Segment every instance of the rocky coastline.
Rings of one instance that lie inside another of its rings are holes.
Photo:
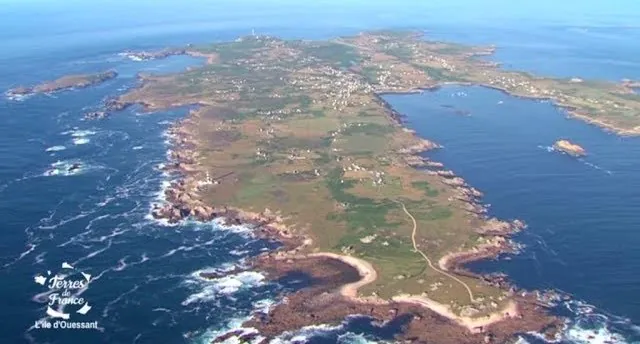
[[[85,74],[64,76],[55,80],[41,83],[32,87],[20,86],[9,90],[5,93],[10,97],[21,96],[26,96],[35,94],[50,93],[73,89],[85,88],[99,84],[115,78],[119,75],[115,70],[112,70],[107,71],[95,74]]]
[[[192,124],[193,119],[192,112],[184,119],[176,122],[168,130],[171,148],[167,155],[167,162],[160,168],[169,175],[170,183],[163,191],[163,201],[152,204],[151,213],[153,218],[173,224],[189,219],[202,222],[219,221],[226,225],[242,225],[254,228],[254,234],[267,239],[278,239],[287,251],[296,252],[302,247],[303,240],[294,236],[282,223],[282,218],[266,209],[258,214],[227,206],[212,206],[203,201],[198,193],[201,187],[218,183],[225,176],[212,177],[206,172],[202,172],[198,163],[198,154],[194,151],[195,141],[190,131],[186,128],[186,124]]]
[[[205,54],[189,49],[193,46],[189,45],[188,44],[187,48],[176,48],[166,49],[154,51],[125,51],[119,54],[135,61],[144,61],[162,59],[167,58],[172,56],[187,55],[194,57],[205,58],[207,59],[207,63],[210,64],[215,62],[217,58],[217,54]]]
[[[493,323],[471,331],[427,308],[408,302],[380,302],[347,298],[336,291],[343,285],[357,281],[360,277],[355,268],[338,260],[325,257],[313,257],[299,260],[287,259],[273,259],[268,256],[258,257],[255,263],[255,267],[267,272],[269,277],[276,281],[294,273],[302,273],[312,281],[312,285],[295,293],[286,295],[283,301],[268,312],[255,317],[245,323],[242,327],[252,329],[264,337],[263,344],[285,332],[313,325],[322,324],[337,325],[350,316],[361,316],[370,318],[373,323],[381,327],[403,328],[397,338],[412,342],[441,343],[503,343],[520,333],[532,331],[544,333],[550,339],[561,325],[559,319],[549,316],[543,303],[539,302],[535,293],[519,292],[513,294],[518,306],[516,313],[507,315],[508,320]],[[214,339],[211,343],[221,343],[230,338],[247,339],[239,331],[230,331]]]
[[[632,89],[636,88],[640,88],[640,81],[638,81],[627,79],[623,79],[622,81],[622,85],[627,88]]]
[[[282,242],[284,247],[277,251],[263,254],[254,259],[251,267],[267,272],[270,279],[276,280],[291,273],[302,273],[311,277],[314,282],[310,287],[285,296],[284,300],[267,314],[252,319],[243,326],[257,329],[260,335],[273,338],[284,332],[319,323],[338,323],[348,316],[356,314],[368,316],[384,324],[395,321],[406,321],[401,338],[412,341],[435,341],[439,343],[501,343],[524,331],[542,331],[559,328],[560,320],[549,315],[545,306],[539,303],[533,293],[517,290],[504,275],[479,275],[464,269],[465,264],[478,260],[495,258],[502,254],[517,251],[516,246],[508,239],[512,234],[524,228],[526,224],[517,220],[508,222],[486,217],[487,208],[479,202],[483,194],[449,170],[445,170],[443,164],[428,159],[418,154],[441,147],[430,141],[416,138],[417,143],[398,152],[409,165],[426,167],[427,173],[436,175],[456,190],[456,198],[465,202],[465,210],[484,220],[484,225],[475,230],[486,242],[469,251],[452,253],[438,262],[441,269],[478,279],[487,284],[508,290],[517,301],[519,314],[488,326],[471,331],[429,309],[414,303],[346,298],[335,291],[343,285],[358,280],[360,276],[355,268],[337,259],[301,255],[311,243],[310,239],[290,232],[277,215],[267,210],[261,213],[251,213],[224,206],[219,207],[208,205],[200,199],[197,192],[199,185],[216,184],[217,180],[202,172],[199,167],[194,138],[186,127],[195,119],[192,114],[169,129],[172,146],[164,170],[175,178],[164,191],[166,202],[153,205],[152,217],[174,223],[187,219],[206,222],[218,219],[229,225],[246,225],[254,228],[256,235]],[[239,338],[254,337],[255,333],[245,334],[230,332],[215,339],[212,343],[220,343],[232,336]],[[389,115],[400,126],[403,118],[381,99],[386,105]],[[437,326],[438,330],[426,334],[421,329]]]
[[[120,54],[125,56],[135,61],[142,61],[160,59],[166,58],[170,56],[180,55],[184,55],[187,53],[186,49],[163,49],[165,50],[153,51],[125,51]]]
[[[589,124],[594,125],[606,131],[614,133],[621,136],[635,136],[640,135],[640,127],[629,129],[624,129],[610,123],[595,119],[589,116],[572,106],[564,103],[556,97],[544,95],[529,95],[514,93],[505,88],[492,84],[468,82],[440,82],[433,85],[427,85],[414,89],[404,91],[392,92],[384,92],[391,94],[409,94],[416,93],[420,91],[435,91],[449,85],[454,86],[478,86],[496,90],[513,97],[524,99],[543,101],[550,101],[559,109],[564,110],[569,118],[578,119]],[[633,86],[639,83],[630,81],[622,85],[627,89],[629,93],[634,93],[633,89],[640,88],[640,86]]]
[[[426,173],[440,177],[442,182],[455,190],[455,199],[463,201],[464,209],[482,221],[483,225],[475,230],[483,241],[471,250],[451,253],[438,262],[442,270],[479,279],[485,283],[508,290],[517,305],[518,314],[502,314],[500,320],[470,331],[449,318],[416,303],[349,298],[337,291],[344,285],[359,280],[362,276],[353,266],[339,259],[307,255],[312,241],[303,235],[291,232],[284,224],[279,215],[268,210],[258,213],[253,213],[221,205],[211,205],[202,200],[198,192],[202,186],[219,183],[218,177],[212,177],[200,167],[196,140],[189,128],[197,119],[197,111],[192,110],[186,118],[175,123],[168,132],[172,142],[166,165],[162,167],[173,179],[163,193],[165,201],[153,205],[151,213],[154,218],[174,223],[189,219],[206,222],[217,220],[230,225],[244,225],[254,228],[256,235],[283,243],[282,249],[260,255],[253,260],[251,267],[266,271],[271,279],[276,280],[292,273],[301,273],[309,276],[314,283],[309,287],[285,296],[283,302],[272,308],[266,315],[253,318],[243,326],[257,329],[260,335],[273,338],[287,331],[292,331],[305,326],[324,323],[339,323],[349,315],[362,314],[385,324],[404,320],[401,338],[415,342],[424,341],[442,343],[502,343],[520,333],[530,331],[542,332],[548,329],[558,329],[561,320],[549,314],[545,306],[537,301],[536,294],[518,290],[510,284],[505,276],[495,275],[481,276],[468,271],[463,267],[469,262],[497,257],[502,254],[517,251],[517,247],[508,237],[526,226],[520,221],[507,222],[488,218],[486,206],[480,203],[482,193],[469,185],[452,171],[445,170],[443,165],[418,154],[441,147],[433,142],[415,137],[416,144],[401,149],[397,154],[407,165],[426,168]],[[375,99],[384,106],[389,116],[398,126],[402,126],[403,116],[395,111],[377,94]],[[122,109],[132,104],[113,100],[111,108]],[[217,343],[240,333],[226,333],[212,341]],[[435,329],[425,334],[426,327]],[[415,135],[410,129],[404,130]]]

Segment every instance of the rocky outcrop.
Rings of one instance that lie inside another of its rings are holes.
[[[29,87],[21,86],[19,86],[8,91],[7,94],[11,96],[22,95],[27,95],[33,93],[33,89]]]
[[[114,112],[121,111],[134,104],[131,103],[123,102],[115,98],[109,98],[104,101],[103,108],[104,106],[104,111],[109,112]]]
[[[636,81],[628,79],[623,79],[622,81],[622,85],[629,88],[640,88],[640,81]]]
[[[404,157],[405,163],[410,166],[415,167],[422,167],[427,166],[426,159],[416,155],[410,155]]]
[[[499,220],[495,218],[489,218],[480,228],[476,229],[476,232],[482,235],[507,236],[511,235],[525,228],[526,224],[520,220],[515,220],[510,222]]]
[[[463,178],[459,177],[454,177],[452,178],[443,180],[443,183],[448,185],[457,187],[466,185],[466,183]]]
[[[49,93],[71,89],[84,88],[102,83],[118,76],[117,71],[110,70],[105,72],[94,74],[70,75],[62,77],[53,81],[48,81],[32,87],[26,87],[22,86],[11,89],[6,93],[10,96],[22,96],[41,93]]]
[[[477,332],[470,332],[465,328],[426,308],[405,302],[370,302],[365,298],[358,300],[349,299],[336,292],[343,285],[357,281],[360,277],[356,269],[338,260],[324,257],[317,257],[287,261],[266,255],[258,258],[255,265],[268,273],[269,278],[275,280],[302,273],[312,281],[309,286],[295,293],[287,295],[284,301],[246,322],[241,330],[232,330],[213,339],[213,343],[219,343],[251,333],[257,332],[269,341],[287,331],[292,331],[310,325],[339,323],[351,314],[359,314],[371,317],[383,327],[393,324],[403,329],[396,339],[402,341],[414,343],[475,343],[484,343],[489,338],[488,343],[504,343],[523,331],[541,331],[547,328],[561,328],[562,322],[548,314],[545,307],[536,302],[535,295],[526,293],[515,295],[514,299],[518,306],[518,314],[505,320],[491,324]],[[495,277],[495,283],[501,283],[500,277]]]
[[[449,170],[440,170],[436,171],[436,174],[440,176],[448,178],[452,178],[455,177],[455,173],[453,171]]]
[[[109,113],[108,113],[104,111],[92,111],[85,113],[84,118],[84,119],[91,120],[98,120],[106,118],[109,116]]]
[[[554,143],[553,147],[555,150],[563,152],[572,156],[579,157],[586,155],[586,150],[582,147],[577,144],[573,143],[568,140],[559,140]]]
[[[126,51],[121,54],[133,60],[140,61],[160,59],[166,58],[170,56],[177,55],[184,55],[188,52],[184,49],[164,49],[166,50],[154,51],[139,51],[141,52]]]
[[[441,148],[441,146],[431,141],[424,139],[420,139],[419,142],[413,145],[403,148],[398,151],[398,153],[403,154],[417,154],[431,150],[439,148]]]
[[[436,168],[443,168],[444,166],[444,164],[440,162],[432,161],[427,161],[426,164],[427,167]]]

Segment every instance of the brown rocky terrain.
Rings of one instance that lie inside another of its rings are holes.
[[[412,41],[403,46],[424,58],[424,67],[404,65],[405,57],[394,56],[398,38],[377,34],[359,36],[341,43],[287,42],[269,37],[253,37],[191,51],[209,58],[209,65],[172,76],[140,76],[141,87],[105,104],[115,111],[136,103],[148,110],[198,104],[198,108],[169,130],[173,145],[165,169],[174,179],[164,193],[167,201],[153,206],[153,216],[174,223],[190,218],[205,222],[221,218],[229,224],[242,224],[254,227],[258,235],[283,241],[285,248],[256,260],[254,267],[267,270],[274,280],[290,273],[308,274],[315,283],[301,291],[285,296],[282,303],[270,312],[265,323],[260,316],[248,324],[269,338],[306,325],[341,322],[349,314],[365,314],[382,321],[404,321],[402,338],[412,342],[502,342],[519,331],[540,330],[558,322],[529,293],[518,294],[503,276],[479,276],[463,269],[466,262],[494,257],[517,250],[508,237],[525,224],[488,219],[480,199],[483,194],[440,163],[417,154],[441,147],[402,126],[402,117],[379,96],[381,92],[402,92],[439,83],[430,79],[432,64],[447,65],[428,56],[448,47],[438,43],[424,47]],[[358,59],[353,54],[364,56],[359,67],[344,68],[342,58]],[[384,83],[368,84],[359,73],[375,74]],[[398,294],[416,296],[401,302],[394,298]],[[417,256],[421,248],[431,256]],[[487,324],[471,329],[466,324]],[[423,334],[425,327],[437,329]],[[369,65],[374,59],[382,65]],[[319,257],[318,253],[335,255]],[[405,49],[396,53],[405,56]]]
[[[47,81],[32,87],[28,87],[20,86],[7,91],[7,94],[11,96],[16,96],[43,93],[49,93],[78,88],[84,88],[99,84],[117,77],[117,71],[110,70],[101,73],[93,74],[68,75],[52,81]]]
[[[544,305],[538,302],[535,295],[524,292],[517,293],[517,314],[508,314],[508,320],[495,323],[485,327],[475,329],[471,332],[439,314],[414,304],[399,302],[375,302],[359,301],[346,298],[337,292],[340,286],[357,281],[360,277],[357,270],[349,265],[334,259],[323,257],[294,260],[283,260],[270,256],[263,256],[256,261],[256,265],[269,273],[270,278],[277,280],[290,274],[303,274],[311,281],[309,286],[296,293],[287,295],[283,301],[268,312],[245,323],[245,327],[257,329],[259,334],[266,337],[265,343],[287,331],[292,331],[307,326],[319,324],[338,324],[351,315],[369,316],[378,326],[399,329],[397,340],[413,343],[505,343],[516,335],[528,331],[545,332],[551,337],[561,325],[557,318],[548,316]],[[232,331],[214,339],[212,343],[220,343],[227,339],[240,333]]]
[[[587,154],[585,149],[577,144],[574,143],[568,140],[559,140],[554,143],[553,147],[557,150],[576,157],[584,156]]]

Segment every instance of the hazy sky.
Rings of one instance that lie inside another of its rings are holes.
[[[399,0],[393,1],[371,0],[136,0],[0,0],[0,38],[43,30],[63,33],[70,30],[118,28],[123,29],[164,25],[167,30],[171,30],[171,25],[179,25],[184,30],[188,24],[193,26],[222,25],[250,26],[259,22],[268,25],[283,23],[285,17],[287,25],[358,27],[385,27],[397,24],[424,26],[430,23],[439,24],[504,27],[546,25],[598,26],[629,26],[640,27],[640,0],[538,0],[530,1],[508,0]]]
[[[0,0],[0,16],[7,15],[14,11],[35,10],[41,13],[54,13],[58,11],[97,11],[108,8],[107,12],[116,10],[125,11],[148,11],[166,20],[176,17],[192,15],[199,18],[204,16],[208,12],[219,12],[226,11],[235,12],[259,8],[266,8],[283,11],[301,11],[321,8],[328,12],[359,9],[369,12],[378,11],[382,14],[393,15],[422,14],[427,17],[442,18],[443,15],[452,17],[452,19],[477,21],[494,19],[511,20],[529,20],[534,21],[538,19],[558,21],[577,22],[584,21],[635,24],[640,26],[640,0],[544,0],[528,1],[506,0],[331,0],[267,0],[263,1],[253,0]]]

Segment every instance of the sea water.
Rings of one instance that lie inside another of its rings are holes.
[[[398,111],[407,116],[408,125],[419,134],[443,145],[443,149],[427,154],[435,160],[439,161],[485,193],[484,202],[490,204],[490,215],[507,219],[521,218],[530,226],[515,239],[526,246],[523,253],[497,262],[471,264],[475,270],[487,272],[504,271],[521,287],[532,289],[558,289],[571,294],[574,300],[562,306],[572,309],[573,316],[582,317],[584,327],[595,331],[618,330],[629,338],[640,339],[635,323],[640,323],[640,309],[632,301],[640,292],[640,276],[634,273],[640,266],[640,237],[635,229],[640,211],[640,138],[622,138],[581,122],[566,118],[566,114],[549,103],[513,97],[497,90],[480,87],[466,87],[450,86],[435,91],[409,95],[388,95],[384,97]],[[576,159],[552,149],[554,141],[567,138],[582,145],[589,154]],[[598,316],[585,326],[586,317]],[[590,302],[598,307],[589,306],[583,302]],[[608,312],[618,315],[609,317]],[[461,111],[470,115],[460,115]]]
[[[603,49],[616,51],[617,66],[631,66],[607,71],[601,56],[587,57],[589,49],[577,49],[603,40],[589,35],[591,21],[576,22],[576,16],[567,19],[545,10],[538,11],[539,22],[524,23],[516,19],[530,12],[502,0],[482,4],[501,8],[501,12],[479,11],[476,4],[466,1],[427,4],[367,2],[320,2],[307,5],[285,0],[274,4],[248,0],[229,2],[116,1],[74,2],[6,1],[0,9],[0,90],[32,84],[66,75],[117,69],[120,77],[88,89],[14,99],[0,97],[0,213],[2,217],[0,248],[0,292],[4,298],[0,330],[4,343],[70,343],[204,343],[227,330],[237,328],[253,312],[266,312],[279,292],[300,287],[295,281],[268,282],[259,272],[236,272],[252,256],[278,245],[255,239],[248,228],[189,222],[171,226],[149,219],[150,204],[159,200],[170,177],[158,170],[165,161],[168,147],[164,133],[171,123],[187,114],[184,108],[144,115],[136,106],[101,121],[83,121],[83,112],[95,109],[105,97],[121,94],[137,84],[136,73],[173,73],[204,62],[184,55],[156,61],[133,61],[120,54],[123,50],[150,49],[232,39],[252,31],[297,38],[324,38],[369,29],[392,28],[419,28],[440,37],[465,42],[505,44],[496,57],[507,64],[545,74],[593,76],[614,80],[624,77],[633,78],[633,32],[628,13],[585,9],[614,22],[607,34],[618,36]],[[474,102],[450,98],[451,88],[421,96],[392,99],[392,103],[411,118],[410,124],[420,133],[445,145],[435,156],[485,192],[496,216],[524,218],[532,226],[517,239],[528,245],[523,255],[505,263],[473,265],[477,270],[506,270],[525,288],[560,288],[575,295],[574,302],[564,305],[571,321],[564,337],[570,342],[594,341],[583,329],[593,327],[599,340],[615,332],[633,341],[640,306],[627,300],[637,294],[636,272],[639,263],[631,248],[637,241],[633,171],[637,160],[637,140],[614,137],[579,122],[567,121],[549,105],[517,100],[481,89],[460,89]],[[98,330],[35,328],[37,321],[44,318],[50,293],[35,277],[62,274],[81,282],[87,276],[91,283],[72,292],[92,307],[83,315],[69,305],[70,321],[97,322]],[[339,326],[315,326],[281,336],[280,342],[299,340],[317,343],[357,343],[390,340],[399,328],[373,326],[368,319],[351,318]],[[559,135],[577,140],[591,153],[586,159],[571,159],[546,150]],[[553,51],[553,71],[534,59],[542,41],[546,53]],[[440,102],[470,111],[471,117],[459,118],[454,114],[441,114]],[[214,280],[201,279],[199,272],[230,272]],[[570,56],[552,48],[569,46],[574,49]],[[545,24],[548,17],[553,17],[554,27]],[[578,23],[580,35],[572,36]],[[580,55],[587,62],[575,64]],[[486,16],[503,20],[483,21]],[[492,101],[504,100],[503,108]]]

